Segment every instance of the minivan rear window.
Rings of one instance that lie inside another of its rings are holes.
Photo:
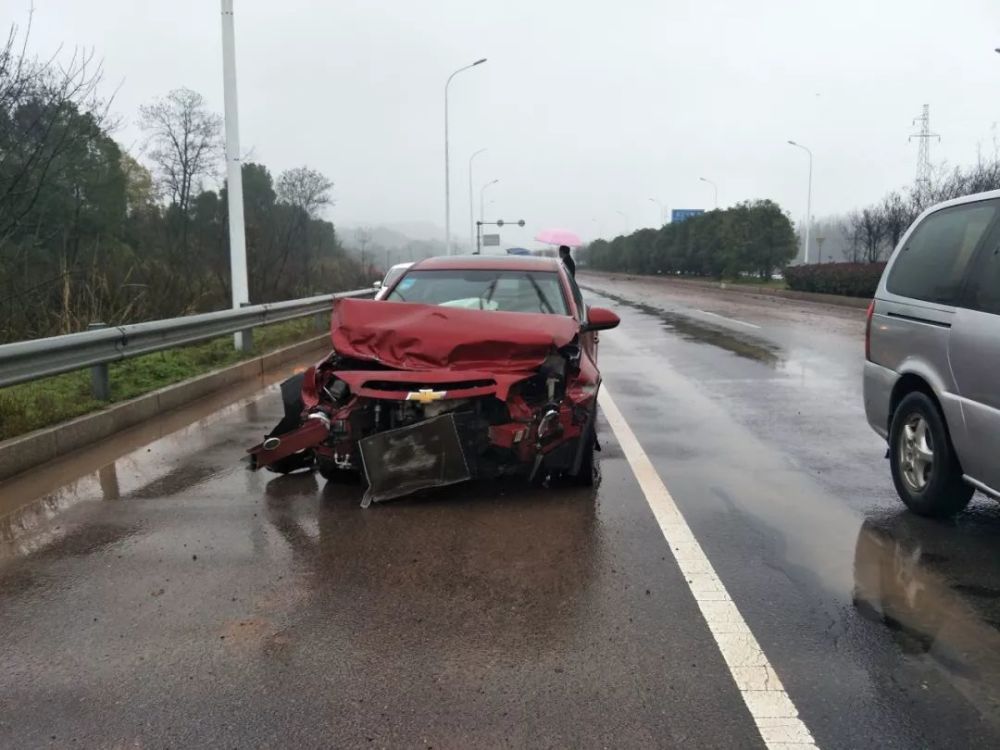
[[[974,281],[969,293],[969,308],[1000,315],[1000,249],[987,247],[984,252],[980,252],[980,260],[974,272]]]
[[[893,294],[924,301],[953,305],[958,303],[966,271],[978,245],[997,214],[997,204],[991,201],[968,204],[941,210],[930,215],[917,226],[893,263],[887,282],[887,290]]]

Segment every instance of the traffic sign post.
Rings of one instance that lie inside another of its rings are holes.
[[[704,209],[673,209],[671,212],[671,223],[678,223],[693,217],[701,215],[705,213]]]
[[[500,246],[500,234],[494,234],[482,235],[482,226],[495,226],[501,229],[507,222],[499,218],[496,222],[492,222],[476,221],[476,247],[475,254],[481,254],[481,250],[483,246]],[[525,227],[525,221],[522,218],[515,223],[520,227]]]

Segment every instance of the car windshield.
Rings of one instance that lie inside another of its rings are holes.
[[[570,314],[556,272],[542,272],[477,269],[473,270],[418,270],[409,272],[396,286],[388,297],[390,301],[411,302],[444,306],[499,311],[566,315]]]
[[[393,283],[403,274],[406,269],[405,267],[392,267],[386,274],[382,286],[387,288],[392,286]]]

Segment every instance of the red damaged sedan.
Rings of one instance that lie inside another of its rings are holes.
[[[250,449],[252,467],[284,473],[315,466],[328,481],[362,475],[369,485],[363,504],[398,497],[420,489],[517,473],[532,479],[565,474],[587,484],[593,482],[597,393],[602,380],[597,365],[597,331],[614,328],[620,321],[611,310],[585,307],[577,284],[557,259],[510,256],[435,257],[412,265],[381,300],[339,299],[332,313],[332,352],[323,361],[281,385],[286,415],[262,443]]]

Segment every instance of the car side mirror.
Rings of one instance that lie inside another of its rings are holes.
[[[588,311],[587,321],[582,327],[582,331],[596,331],[613,329],[619,325],[620,321],[619,316],[609,309],[597,307],[591,307]]]

